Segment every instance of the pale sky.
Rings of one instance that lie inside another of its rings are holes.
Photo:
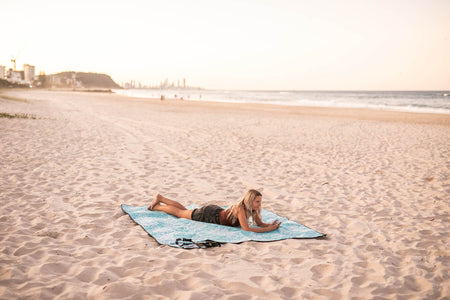
[[[118,83],[131,80],[154,85],[167,78],[171,81],[186,78],[189,85],[214,89],[355,90],[450,90],[450,0],[353,0],[349,1],[289,0],[222,0],[124,1],[106,0],[102,1],[0,0],[0,64],[11,68],[10,56],[17,56],[17,68],[22,69],[23,64],[36,65],[36,73],[43,71],[48,74],[69,70],[104,73],[108,74]]]

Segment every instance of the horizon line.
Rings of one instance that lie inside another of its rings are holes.
[[[215,88],[195,87],[190,88],[173,88],[174,91],[178,89],[183,90],[183,89],[190,90],[188,89],[195,90],[195,89],[202,90],[206,90],[229,91],[257,91],[272,92],[270,91],[277,92],[450,92],[450,89],[389,89],[246,89],[224,88]],[[164,88],[153,86],[155,87],[135,88],[137,87],[131,88],[127,89],[153,89],[172,90],[169,88]],[[125,90],[126,88],[121,87]]]

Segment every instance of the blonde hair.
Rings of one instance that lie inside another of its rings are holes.
[[[253,202],[258,196],[262,196],[262,194],[258,191],[253,189],[249,189],[245,194],[242,200],[239,202],[231,206],[229,209],[230,210],[227,217],[232,223],[234,223],[238,217],[238,213],[239,207],[243,206],[245,213],[247,221],[251,216],[252,218],[252,223],[253,225],[255,219],[255,215],[259,216],[261,219],[261,214],[260,210],[255,211],[254,212],[252,208],[253,206]]]

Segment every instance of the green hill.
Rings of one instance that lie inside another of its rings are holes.
[[[84,88],[121,88],[117,83],[116,84],[110,76],[105,74],[96,73],[76,72],[70,71],[68,72],[63,72],[51,75],[53,85],[62,86],[68,86],[72,85],[72,79],[75,79],[79,86],[80,85]]]

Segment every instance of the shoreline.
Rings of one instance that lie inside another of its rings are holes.
[[[365,108],[320,107],[283,105],[258,103],[243,103],[225,102],[202,100],[183,100],[172,98],[167,98],[162,101],[156,98],[149,98],[133,97],[115,94],[113,96],[122,97],[131,101],[137,101],[148,102],[154,104],[182,106],[194,109],[201,109],[205,108],[216,109],[229,109],[235,111],[258,111],[270,113],[279,113],[311,117],[322,117],[374,121],[397,122],[423,124],[432,124],[450,126],[450,114],[411,112]]]
[[[309,117],[321,117],[372,121],[395,122],[418,124],[433,124],[437,125],[450,126],[450,114],[436,113],[402,111],[385,109],[365,108],[332,107],[312,106],[288,105],[279,104],[263,103],[227,102],[223,101],[201,100],[181,100],[177,98],[167,98],[163,100],[156,98],[125,96],[118,94],[113,91],[105,90],[76,90],[60,89],[24,90],[20,91],[13,89],[3,90],[5,95],[9,93],[15,94],[20,93],[24,94],[43,93],[82,93],[96,95],[108,95],[121,101],[139,102],[140,101],[151,104],[173,105],[196,109],[210,108],[211,109],[228,109],[236,111],[256,111],[288,114],[293,115],[299,115]],[[0,97],[3,92],[0,88]]]
[[[268,93],[270,94],[263,96],[267,99],[264,101],[252,101],[252,97],[259,97],[262,95],[246,95],[250,101],[245,101],[233,99],[226,100],[214,99],[208,98],[208,94],[202,96],[202,91],[196,91],[190,95],[183,94],[183,90],[151,90],[141,89],[145,91],[152,91],[152,96],[145,94],[139,95],[140,89],[135,89],[136,93],[128,94],[126,89],[121,90],[113,90],[114,93],[129,97],[134,97],[146,99],[154,99],[159,98],[158,94],[166,96],[179,94],[178,99],[184,96],[184,101],[203,101],[225,103],[248,104],[264,104],[280,106],[295,107],[322,108],[358,109],[366,109],[378,111],[387,111],[432,114],[439,114],[450,115],[450,109],[426,107],[415,107],[374,104],[362,104],[346,102],[331,104],[325,104],[330,101],[334,102],[332,97],[326,101],[319,101],[308,103],[301,103],[294,101],[281,101],[273,99],[269,100],[281,93],[309,93],[313,94],[328,93],[335,93],[335,98],[339,99],[339,94],[342,93],[356,94],[361,93],[409,93],[436,93],[448,96],[450,92],[444,91],[285,91],[275,91],[229,90],[217,90],[218,91],[227,92],[236,93],[240,92],[259,93]],[[190,99],[189,97],[196,94],[201,94],[200,98],[195,96]],[[216,90],[210,90],[208,92],[216,92]],[[168,98],[176,99],[173,96]],[[270,93],[275,93],[272,97]],[[212,96],[217,98],[217,95]]]

